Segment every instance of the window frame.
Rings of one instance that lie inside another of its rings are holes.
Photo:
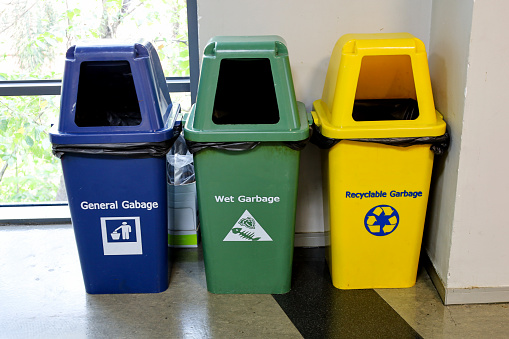
[[[16,80],[12,81],[0,81],[0,96],[31,96],[54,95],[61,95],[61,90],[62,80]],[[192,92],[191,77],[165,77],[169,92]]]

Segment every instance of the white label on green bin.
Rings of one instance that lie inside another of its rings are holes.
[[[272,239],[250,213],[247,209],[239,219],[226,236],[223,241],[273,241]]]
[[[104,255],[139,255],[143,254],[142,249],[141,226],[140,223],[140,217],[100,217]]]

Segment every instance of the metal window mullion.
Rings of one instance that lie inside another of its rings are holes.
[[[28,80],[26,81],[0,81],[0,96],[25,96],[48,95],[61,95],[61,80],[40,80],[36,81]],[[191,89],[189,77],[168,77],[166,80],[169,92],[190,92]]]
[[[0,81],[0,96],[22,96],[45,95],[60,95],[61,87],[61,80],[51,80],[31,81],[27,81]]]
[[[200,73],[199,64],[199,57],[198,22],[198,17],[197,0],[187,0],[187,10],[188,28],[189,54],[190,76],[190,81],[191,103],[195,103],[197,94],[198,85]]]

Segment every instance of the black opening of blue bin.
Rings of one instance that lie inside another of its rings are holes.
[[[140,124],[142,119],[131,68],[129,62],[120,60],[122,61],[90,61],[81,63],[76,106],[75,122],[78,127],[119,126],[136,126]]]

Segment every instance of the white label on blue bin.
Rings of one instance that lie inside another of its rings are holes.
[[[140,217],[100,217],[104,255],[139,255],[143,254],[142,249],[141,226],[140,223]]]
[[[250,213],[247,209],[239,219],[226,236],[223,241],[273,241],[272,239]]]

